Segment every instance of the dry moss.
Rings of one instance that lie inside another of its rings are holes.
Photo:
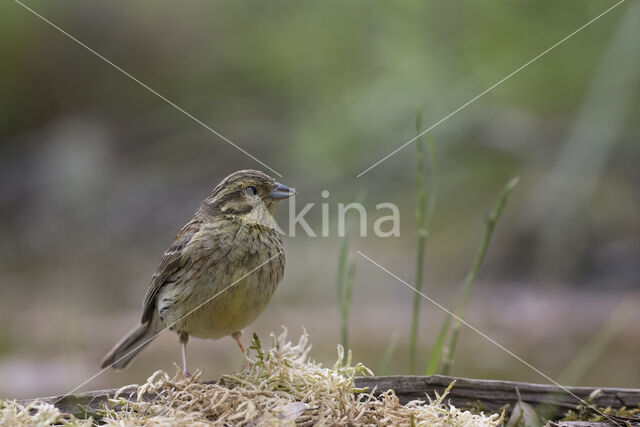
[[[361,364],[351,365],[350,353],[343,367],[340,363],[343,359],[342,347],[338,347],[338,361],[332,368],[326,368],[310,359],[308,355],[311,348],[306,332],[295,344],[287,340],[286,330],[278,336],[271,335],[271,348],[265,351],[255,335],[245,367],[240,372],[225,376],[214,384],[200,382],[201,372],[197,371],[191,378],[185,378],[178,369],[173,377],[161,370],[154,373],[145,384],[123,387],[110,402],[107,408],[97,411],[92,419],[82,420],[62,415],[53,406],[33,404],[26,408],[14,402],[4,402],[0,410],[0,423],[48,425],[59,423],[84,426],[94,423],[118,426],[143,425],[147,426],[168,425],[222,426],[227,425],[331,425],[338,424],[371,425],[494,426],[502,424],[503,414],[483,415],[459,409],[445,403],[446,392],[441,396],[425,397],[426,401],[414,401],[402,406],[392,390],[377,396],[355,388],[353,379],[358,375],[371,375],[371,371]],[[119,395],[133,387],[137,387],[136,399],[127,400]],[[37,411],[29,416],[30,409]]]
[[[62,425],[84,427],[92,426],[94,421],[93,418],[83,419],[78,419],[69,415],[63,414],[54,406],[50,404],[42,402],[34,402],[28,405],[22,405],[15,401],[0,401],[0,426],[41,426]]]

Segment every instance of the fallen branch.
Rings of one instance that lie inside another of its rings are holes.
[[[534,406],[544,403],[556,406],[560,412],[575,408],[580,402],[574,397],[561,390],[556,386],[518,382],[470,379],[435,375],[426,377],[419,376],[356,377],[355,384],[358,388],[367,387],[371,390],[376,389],[376,395],[392,388],[403,404],[412,400],[426,399],[426,394],[433,397],[436,393],[441,394],[452,381],[456,381],[446,400],[457,407],[481,406],[487,410],[497,410],[507,404],[513,406],[518,398],[516,392],[517,388],[523,401]],[[63,412],[72,414],[78,417],[83,417],[102,407],[107,400],[113,397],[117,389],[107,389],[64,396],[55,396],[36,400],[53,404]],[[606,388],[599,388],[602,392],[593,399],[592,404],[599,407],[636,407],[640,402],[640,389]],[[582,399],[587,399],[592,392],[598,388],[589,387],[567,387],[571,392]],[[132,388],[119,394],[124,398],[136,400],[136,389]],[[560,425],[578,425],[565,423]],[[28,403],[34,399],[21,402]]]
[[[496,410],[506,404],[514,404],[518,399],[516,387],[523,401],[534,406],[545,403],[554,405],[564,410],[575,408],[580,402],[574,397],[553,385],[538,384],[519,382],[471,379],[437,375],[427,376],[357,377],[355,383],[357,387],[377,387],[379,392],[394,389],[402,402],[418,399],[424,399],[426,394],[433,396],[434,392],[441,394],[452,381],[456,381],[448,396],[448,400],[456,407],[468,407],[475,402],[479,402],[487,409]],[[599,407],[611,406],[612,408],[635,407],[640,403],[640,389],[581,387],[566,387],[574,394],[584,400],[588,399],[591,393],[597,390],[601,390],[600,394],[593,399],[592,404]]]

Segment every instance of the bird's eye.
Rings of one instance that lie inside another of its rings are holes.
[[[250,195],[257,195],[258,191],[257,191],[256,187],[252,186],[248,186],[245,188],[245,192]]]

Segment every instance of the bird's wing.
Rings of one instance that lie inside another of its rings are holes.
[[[177,235],[171,245],[165,252],[155,273],[152,278],[144,299],[143,308],[142,323],[150,321],[156,308],[156,298],[160,290],[166,283],[167,279],[171,277],[183,264],[186,261],[183,255],[183,250],[200,229],[200,221],[196,220],[192,220],[183,227]]]

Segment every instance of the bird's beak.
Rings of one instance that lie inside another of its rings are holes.
[[[269,193],[269,197],[273,199],[284,199],[288,198],[293,195],[296,194],[294,190],[288,187],[276,182],[275,186],[271,192]]]

